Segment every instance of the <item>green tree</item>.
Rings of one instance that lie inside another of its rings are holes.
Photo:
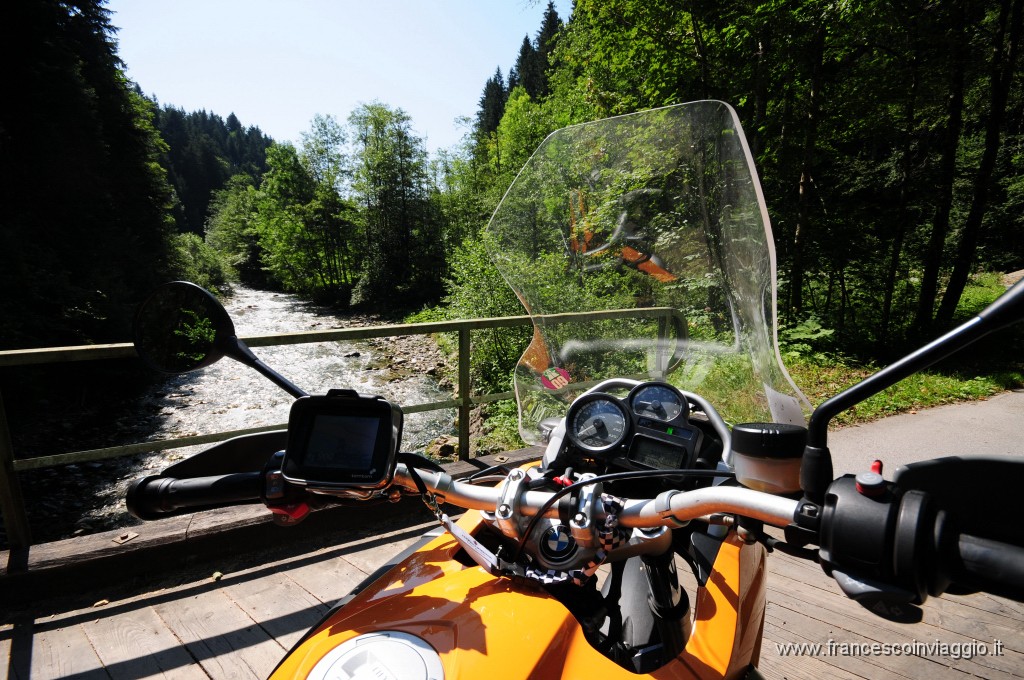
[[[360,280],[353,294],[354,304],[389,304],[436,299],[444,266],[440,220],[430,199],[427,157],[422,140],[413,133],[409,116],[404,111],[373,102],[357,108],[349,118],[355,150],[352,188],[361,209],[365,226],[365,233]]]
[[[782,315],[796,325],[813,314],[827,327],[843,330],[834,336],[845,351],[870,355],[895,352],[930,325],[941,297],[937,326],[946,326],[958,317],[962,291],[978,268],[1021,269],[1024,265],[1019,206],[1024,205],[1024,92],[1019,75],[1024,69],[1020,47],[1022,3],[1017,0],[953,0],[944,4],[915,0],[895,6],[876,3],[854,4],[825,0],[753,0],[681,6],[669,0],[576,0],[570,21],[552,32],[548,15],[534,43],[523,44],[509,83],[522,87],[527,56],[549,44],[542,35],[555,35],[547,65],[548,94],[509,92],[496,126],[480,109],[462,186],[475,186],[481,205],[494,205],[536,139],[532,131],[708,97],[726,100],[736,106],[755,155],[774,228],[780,273]]]
[[[556,45],[558,35],[563,27],[563,23],[556,10],[553,2],[549,0],[543,17],[541,26],[536,36],[535,43],[536,58],[541,76],[541,88],[535,93],[531,92],[531,96],[538,98],[546,97],[549,93],[548,75],[551,59],[551,55]]]
[[[301,133],[302,147],[301,154],[303,163],[316,183],[341,191],[345,180],[351,174],[344,148],[347,141],[345,128],[333,117],[318,114],[313,117],[309,131]]]
[[[198,235],[187,232],[175,236],[175,267],[183,279],[194,283],[210,290],[227,291],[231,272],[222,254],[214,248]]]
[[[533,100],[524,87],[517,87],[510,95],[497,131],[496,143],[492,151],[492,166],[500,175],[499,183],[502,187],[510,184],[518,170],[523,166],[543,139],[557,127],[548,114],[544,107]]]
[[[517,87],[521,87],[531,96],[535,98],[542,96],[546,89],[545,64],[543,55],[539,53],[528,37],[524,37],[515,65],[510,72],[508,87],[510,93]]]
[[[285,289],[319,299],[346,302],[355,280],[351,264],[360,221],[354,206],[339,195],[335,173],[324,170],[325,150],[330,144],[330,134],[325,138],[317,133],[330,129],[315,124],[313,131],[304,137],[305,144],[301,153],[291,144],[275,145],[268,150],[267,158],[270,169],[265,175],[256,199],[256,226],[261,262],[273,281]]]
[[[431,196],[442,217],[444,225],[444,253],[453,253],[468,237],[475,236],[486,222],[493,207],[486,199],[485,188],[475,173],[468,147],[464,147],[460,150],[440,150],[429,166],[431,178]]]
[[[259,193],[252,178],[245,174],[232,177],[224,188],[215,192],[210,204],[210,216],[206,228],[206,241],[223,256],[227,264],[243,283],[250,286],[263,287],[271,285],[261,261],[261,250],[259,242],[258,215]]]
[[[485,84],[483,92],[480,98],[477,116],[477,133],[484,137],[497,130],[504,108],[508,93],[506,87],[504,78],[499,66],[494,74]]]
[[[988,204],[991,186],[1002,141],[1001,136],[1012,85],[1019,72],[1019,63],[1024,17],[1024,0],[1000,0],[998,7],[998,14],[993,31],[989,72],[989,90],[984,131],[984,148],[975,179],[968,214],[964,222],[949,281],[937,313],[937,321],[944,326],[951,322],[972,270]]]

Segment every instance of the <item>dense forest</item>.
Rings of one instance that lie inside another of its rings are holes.
[[[560,17],[549,3],[537,32],[486,81],[463,144],[430,156],[407,113],[382,102],[316,116],[298,144],[276,143],[234,117],[162,106],[126,78],[116,50],[116,31],[101,0],[15,0],[9,24],[30,38],[23,49],[8,44],[11,105],[0,111],[0,152],[4,212],[0,240],[0,344],[5,348],[125,339],[131,306],[154,282],[182,275],[218,289],[234,278],[253,285],[293,291],[326,302],[372,309],[433,307],[428,317],[509,314],[521,310],[484,256],[477,236],[517,171],[547,133],[564,125],[696,99],[719,98],[736,106],[753,148],[772,217],[780,263],[781,316],[789,328],[828,329],[833,349],[860,356],[883,356],[953,323],[974,295],[977,274],[1024,269],[1024,89],[1021,85],[1022,0],[956,0],[901,3],[839,3],[810,0],[709,3],[660,0],[576,0],[571,17]],[[507,350],[478,366],[478,378],[492,371],[507,375]]]

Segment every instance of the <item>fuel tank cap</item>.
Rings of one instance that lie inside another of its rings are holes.
[[[311,680],[362,680],[366,678],[377,680],[444,680],[444,671],[440,656],[425,640],[411,634],[399,631],[380,631],[358,636],[343,643],[329,652],[316,664],[307,677]]]

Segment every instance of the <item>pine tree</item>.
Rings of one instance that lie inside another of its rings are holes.
[[[237,174],[245,174],[256,180],[267,170],[266,151],[273,140],[263,135],[259,128],[244,128],[235,114],[231,113],[226,120],[215,114],[204,110],[188,113],[177,107],[166,105],[157,111],[156,125],[168,148],[161,158],[161,164],[167,172],[177,200],[173,210],[178,231],[203,235],[213,194],[225,187],[229,178]]]
[[[535,47],[536,59],[540,82],[540,87],[537,93],[530,92],[532,97],[545,96],[549,95],[548,72],[551,66],[551,55],[555,48],[557,37],[563,26],[562,22],[551,0],[549,0],[542,21],[541,27],[536,35]]]
[[[485,84],[483,92],[479,101],[479,108],[477,116],[477,131],[485,137],[496,130],[501,119],[508,93],[500,67],[498,67],[493,75]]]
[[[542,56],[534,46],[528,37],[524,37],[514,69],[518,75],[518,84],[523,87],[533,100],[539,99],[542,95],[546,86]],[[514,88],[510,86],[510,92]]]

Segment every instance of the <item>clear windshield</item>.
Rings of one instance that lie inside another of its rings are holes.
[[[569,127],[551,134],[532,155],[498,206],[484,235],[495,263],[534,320],[534,338],[517,365],[514,380],[523,439],[538,444],[542,421],[562,417],[573,399],[596,382],[611,377],[661,379],[708,398],[728,422],[768,421],[803,424],[809,405],[788,376],[775,347],[775,254],[766,210],[747,144],[734,110],[722,102],[701,101]]]

